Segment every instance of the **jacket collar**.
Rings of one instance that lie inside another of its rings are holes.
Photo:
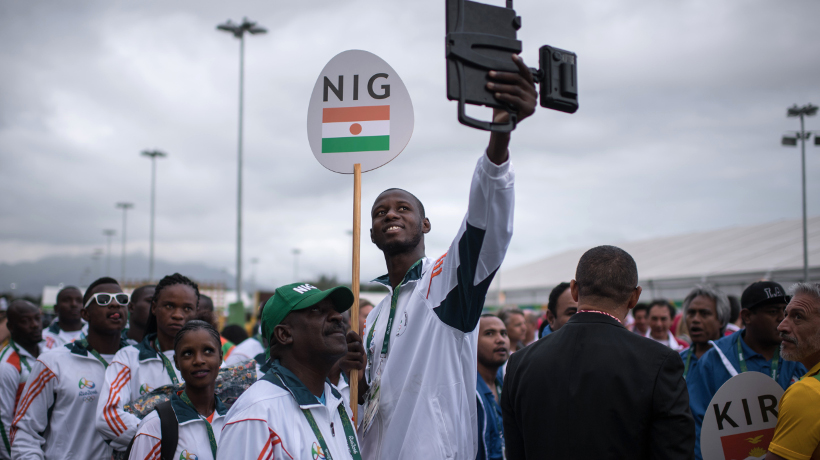
[[[187,404],[186,404],[176,392],[172,393],[170,401],[178,422],[180,425],[189,422],[201,419],[200,415],[196,412],[196,410]],[[220,398],[215,395],[215,411],[220,416],[226,415],[227,409],[220,399]]]
[[[61,330],[58,323],[58,320],[55,319],[49,326],[48,329],[49,332],[56,335],[59,334],[60,330]]]
[[[413,265],[405,276],[401,284],[403,285],[409,282],[420,280],[424,272],[424,268],[427,258],[423,256],[417,263]],[[387,287],[392,290],[389,278],[389,274],[385,274],[372,280]]]
[[[73,342],[64,345],[72,354],[80,355],[78,356],[88,357],[89,353],[86,339],[81,340],[76,340]],[[118,350],[130,345],[125,341],[125,340],[121,338]]]
[[[139,355],[138,360],[141,362],[150,359],[160,359],[156,351],[153,347],[153,342],[157,336],[156,332],[151,334],[147,334],[142,341],[134,346],[139,351]]]
[[[296,401],[299,406],[305,408],[309,406],[314,406],[321,405],[316,396],[311,393],[299,379],[299,378],[288,369],[281,365],[279,359],[270,362],[270,367],[262,379],[281,387],[289,391]],[[341,395],[332,383],[327,378],[326,382],[330,389],[333,397],[340,401]]]

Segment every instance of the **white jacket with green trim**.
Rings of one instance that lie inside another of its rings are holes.
[[[494,165],[485,154],[479,160],[472,178],[467,214],[447,253],[435,261],[425,258],[407,274],[403,283],[398,289],[398,300],[385,364],[381,364],[381,354],[393,293],[386,275],[376,280],[387,286],[392,292],[368,314],[364,335],[368,361],[366,376],[372,386],[377,368],[383,367],[378,412],[368,430],[361,433],[363,459],[475,459],[478,447],[477,416],[475,392],[477,373],[477,326],[491,280],[501,264],[512,237],[514,198],[514,173],[509,161],[501,165]],[[364,413],[358,416],[364,423]]]
[[[138,417],[124,410],[124,405],[144,394],[164,385],[173,384],[162,360],[152,346],[156,333],[147,336],[139,344],[125,347],[117,353],[107,369],[96,412],[96,429],[110,444],[115,450],[124,451],[136,433],[140,421]],[[179,371],[173,364],[173,349],[164,353],[170,361],[175,374],[180,383],[184,381]]]
[[[326,404],[321,404],[291,372],[274,362],[270,370],[238,398],[228,413],[219,443],[217,460],[251,459],[268,460],[325,458],[317,439],[301,409],[308,409],[314,418],[334,460],[352,460],[338,406],[347,404],[341,394],[329,381],[325,383],[324,393]],[[273,373],[278,371],[282,378],[284,389],[273,382]],[[352,434],[356,436],[350,419],[351,413],[349,407],[345,407]]]
[[[11,341],[0,353],[0,425],[2,425],[2,443],[0,447],[0,459],[9,459],[11,454],[10,433],[15,412],[26,383],[30,376],[30,372],[37,360],[27,351],[18,345],[13,346]],[[42,351],[42,344],[39,345]]]
[[[197,412],[189,406],[178,396],[174,394],[171,398],[171,405],[178,423],[178,442],[173,459],[182,459],[214,460],[211,450],[206,425],[208,421],[201,418]],[[136,460],[159,460],[161,451],[161,423],[158,413],[154,410],[145,417],[139,426],[134,442],[129,459]],[[210,423],[218,446],[219,444],[221,432],[224,425],[227,410],[223,403],[217,398],[215,411]]]
[[[44,459],[88,460],[111,458],[111,449],[94,428],[97,404],[105,373],[103,364],[76,342],[42,353],[33,366],[30,379],[25,388],[16,413],[12,430],[12,458],[25,460]]]

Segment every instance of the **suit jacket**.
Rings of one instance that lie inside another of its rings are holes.
[[[612,317],[597,313],[577,313],[559,330],[512,355],[509,361],[501,399],[507,454],[507,459],[630,459],[692,459],[695,441],[695,426],[690,411],[687,387],[683,375],[683,363],[678,353],[665,346],[630,332]]]

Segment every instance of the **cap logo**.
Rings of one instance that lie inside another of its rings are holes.
[[[317,290],[319,289],[309,284],[304,284],[293,288],[293,290],[300,294],[303,294],[311,290]]]
[[[784,295],[779,287],[775,287],[773,292],[771,288],[765,288],[764,291],[767,296],[767,299],[770,299],[774,297],[783,297]]]

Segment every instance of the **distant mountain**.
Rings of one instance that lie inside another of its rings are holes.
[[[11,291],[11,283],[15,284],[14,295],[19,296],[30,295],[35,297],[41,295],[43,286],[60,284],[86,286],[95,279],[106,275],[106,262],[105,257],[95,261],[86,256],[52,256],[33,262],[21,262],[13,264],[0,263],[0,293]],[[176,263],[155,259],[154,270],[155,278],[178,272],[198,282],[223,282],[228,289],[233,289],[235,279],[233,275],[224,270],[218,269],[199,263]],[[147,276],[148,258],[142,254],[137,253],[128,255],[126,265],[126,279],[130,281],[145,280]],[[121,269],[119,257],[112,257],[110,271],[110,276],[120,281]]]

